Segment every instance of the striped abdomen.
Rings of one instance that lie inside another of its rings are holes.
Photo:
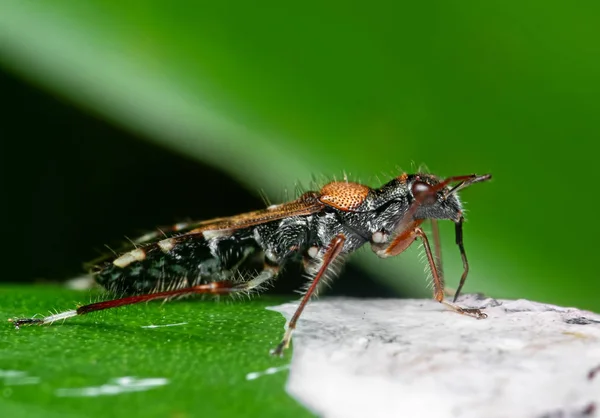
[[[238,280],[240,275],[234,274],[237,270],[244,270],[252,259],[251,254],[259,252],[261,249],[248,230],[239,230],[229,236],[207,239],[201,234],[188,234],[167,238],[140,246],[113,259],[98,267],[95,276],[96,282],[111,292],[129,295],[155,292],[193,286],[203,283],[225,280]]]

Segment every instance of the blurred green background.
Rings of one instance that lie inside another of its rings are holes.
[[[598,270],[595,257],[598,235],[595,182],[600,106],[600,46],[597,2],[560,3],[536,2],[430,2],[426,3],[311,1],[294,4],[283,2],[81,1],[0,1],[0,55],[4,104],[0,151],[4,246],[4,282],[74,275],[91,247],[188,216],[195,218],[232,214],[262,206],[258,193],[261,188],[275,202],[293,195],[295,181],[308,184],[313,174],[339,178],[343,171],[374,186],[403,170],[413,171],[423,164],[441,176],[492,172],[494,181],[469,188],[462,196],[469,211],[464,240],[472,268],[466,291],[482,291],[494,297],[527,298],[600,311]],[[415,249],[395,260],[379,260],[367,249],[354,258],[368,273],[364,288],[379,284],[402,295],[429,295]],[[444,225],[444,252],[449,286],[455,285],[462,270],[451,225]]]
[[[600,5],[596,2],[391,2],[244,2],[0,0],[0,183],[2,231],[2,282],[60,281],[81,273],[81,264],[130,236],[175,221],[230,215],[262,207],[261,190],[274,202],[294,197],[296,181],[307,186],[314,175],[332,179],[345,173],[374,187],[403,171],[414,171],[423,165],[440,176],[492,172],[494,181],[473,186],[461,195],[468,209],[464,243],[472,266],[465,291],[481,291],[498,298],[525,298],[600,311],[597,247],[596,163],[600,126]],[[81,318],[62,326],[17,331],[0,328],[1,411],[13,416],[201,416],[238,416],[245,408],[263,416],[309,416],[283,392],[284,372],[253,383],[245,380],[246,374],[289,362],[266,356],[283,329],[283,318],[263,310],[269,299],[242,308],[232,303],[200,308],[192,303],[143,306]],[[379,260],[368,248],[357,253],[335,284],[332,293],[359,296],[430,296],[417,247],[393,260]],[[14,287],[0,286],[1,318],[62,308],[97,297],[44,286]],[[173,383],[160,390],[100,399],[57,399],[55,388],[99,386],[110,377],[169,377]],[[451,224],[441,225],[448,286],[455,286],[462,271]],[[277,282],[276,292],[285,293],[300,286],[300,269],[296,266]],[[166,328],[159,334],[146,333],[140,326],[189,320],[185,328]],[[40,382],[17,387],[7,380],[11,372],[36,377]]]

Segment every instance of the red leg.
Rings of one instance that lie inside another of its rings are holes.
[[[39,325],[50,324],[56,321],[103,310],[155,300],[165,300],[173,298],[184,297],[199,294],[207,294],[220,295],[238,292],[248,291],[275,277],[279,270],[272,267],[266,267],[263,271],[254,278],[246,282],[239,283],[228,281],[222,281],[214,282],[168,291],[132,296],[100,302],[85,305],[73,310],[66,311],[56,314],[41,318],[22,318],[10,320],[17,328],[22,325],[31,325],[35,324]]]
[[[441,239],[439,229],[439,224],[437,219],[431,219],[432,232],[433,238],[433,248],[435,260],[439,275],[445,283],[445,277],[443,269],[442,255],[441,244]],[[444,287],[444,292],[445,296],[449,297],[453,297],[457,294],[456,290]]]
[[[386,247],[377,251],[377,254],[382,257],[392,256],[400,253],[410,246],[417,238],[421,238],[429,264],[432,276],[434,288],[434,297],[438,302],[442,303],[458,313],[465,314],[480,319],[487,317],[487,315],[483,313],[478,309],[467,308],[463,308],[453,303],[444,300],[444,282],[443,278],[439,273],[428,239],[424,231],[413,223],[410,228],[401,233]],[[462,278],[466,280],[466,275],[467,269]]]
[[[435,260],[439,275],[443,280],[444,276],[441,251],[441,241],[438,220],[436,219],[431,219],[431,223],[432,231],[434,246],[434,252]]]
[[[322,264],[319,270],[316,274],[310,286],[301,301],[293,316],[287,326],[287,328],[283,338],[279,345],[271,352],[274,355],[282,356],[284,350],[288,348],[290,343],[292,334],[298,320],[306,305],[317,288],[320,280],[331,264],[340,253],[346,240],[345,235],[339,234],[330,243],[324,255]]]
[[[482,313],[480,309],[472,308],[464,308],[444,300],[444,284],[443,280],[439,275],[434,260],[427,236],[421,228],[417,228],[414,233],[422,239],[424,248],[429,262],[434,281],[435,299],[444,304],[458,313],[465,314],[480,319],[487,318],[486,314]]]

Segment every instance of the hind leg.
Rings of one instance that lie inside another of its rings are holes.
[[[276,277],[279,272],[279,268],[265,265],[264,270],[255,277],[247,281],[240,283],[227,280],[213,282],[167,291],[132,296],[104,301],[81,306],[76,309],[66,311],[40,318],[19,318],[9,319],[17,329],[23,325],[40,325],[51,324],[56,321],[62,320],[94,312],[155,300],[163,300],[200,294],[224,295],[242,292],[247,292]]]

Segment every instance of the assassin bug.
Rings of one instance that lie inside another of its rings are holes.
[[[106,289],[124,297],[90,304],[42,318],[11,319],[15,326],[34,324],[49,324],[55,321],[106,309],[159,299],[163,300],[201,294],[222,295],[255,290],[276,277],[284,264],[294,258],[302,261],[310,283],[278,346],[272,352],[280,356],[288,346],[300,315],[322,279],[332,272],[333,264],[368,242],[378,257],[385,258],[400,254],[418,238],[422,241],[433,278],[434,298],[456,312],[478,318],[487,317],[480,309],[458,307],[456,300],[465,282],[469,268],[463,244],[463,209],[456,193],[470,185],[491,179],[491,174],[455,176],[442,179],[432,174],[401,174],[379,188],[372,188],[355,182],[343,181],[330,182],[319,190],[306,192],[296,200],[249,213],[200,222],[176,225],[169,230],[147,235],[133,242],[133,248],[116,256],[101,261],[94,272],[95,280]],[[464,270],[452,303],[445,300],[437,219],[448,219],[455,223],[456,242],[460,251]],[[433,224],[434,252],[421,225],[428,218]]]

